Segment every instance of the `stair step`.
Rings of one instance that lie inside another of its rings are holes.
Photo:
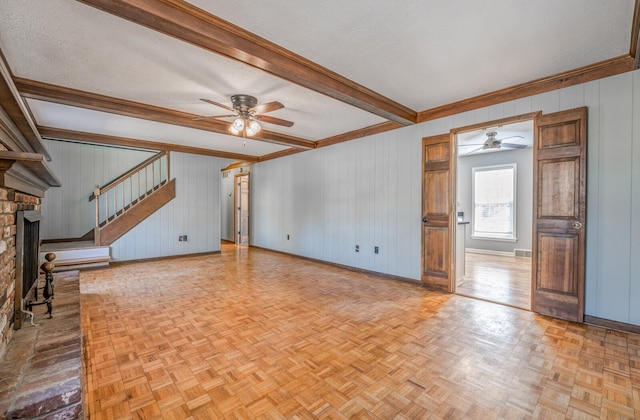
[[[111,259],[109,256],[105,258],[80,258],[72,260],[54,260],[55,267],[53,271],[56,272],[75,270],[102,268],[108,267]]]
[[[68,242],[52,243],[42,244],[40,252],[40,263],[45,261],[44,256],[51,251],[57,255],[54,261],[55,267],[54,271],[65,271],[79,269],[104,267],[108,266],[111,259],[110,254],[110,248],[107,246],[96,246],[92,241],[81,241],[77,242]]]

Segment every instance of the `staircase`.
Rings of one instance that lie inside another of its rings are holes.
[[[39,258],[44,262],[44,255],[50,251],[56,254],[55,264],[57,271],[87,268],[107,267],[110,261],[109,246],[118,239],[175,197],[175,179],[170,180],[169,152],[160,152],[102,187],[97,186],[88,200],[95,201],[95,227],[81,238],[57,241],[43,241]]]

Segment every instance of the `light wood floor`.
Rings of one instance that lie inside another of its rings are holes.
[[[122,265],[104,270],[81,273],[81,309],[87,400],[89,419],[342,418],[415,419],[434,418],[632,418],[640,416],[640,336],[555,320],[526,311],[469,298],[430,291],[416,285],[377,278],[266,251],[223,245],[222,255]]]
[[[464,283],[456,287],[456,293],[529,310],[531,309],[531,258],[485,254],[470,252],[466,252],[465,259],[465,272]]]

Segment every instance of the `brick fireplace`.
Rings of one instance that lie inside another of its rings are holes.
[[[23,280],[16,277],[16,245],[17,217],[18,211],[39,211],[41,203],[40,198],[30,194],[22,193],[0,185],[0,305],[0,355],[9,340],[15,327],[16,302],[20,301],[21,296],[16,296],[16,282]]]

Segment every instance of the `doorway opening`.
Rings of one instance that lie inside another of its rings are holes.
[[[455,293],[466,296],[525,309],[531,311],[531,274],[533,203],[533,119],[493,122],[453,130],[456,162],[456,184],[454,190],[457,215],[455,261]]]
[[[250,182],[251,164],[243,161],[238,161],[231,164],[221,170],[221,184],[220,205],[221,209],[220,218],[220,238],[222,244],[245,245],[249,245],[250,241]]]
[[[238,245],[249,245],[249,174],[240,174],[234,176],[235,194],[234,218],[235,222],[234,234],[235,240],[234,242]]]

